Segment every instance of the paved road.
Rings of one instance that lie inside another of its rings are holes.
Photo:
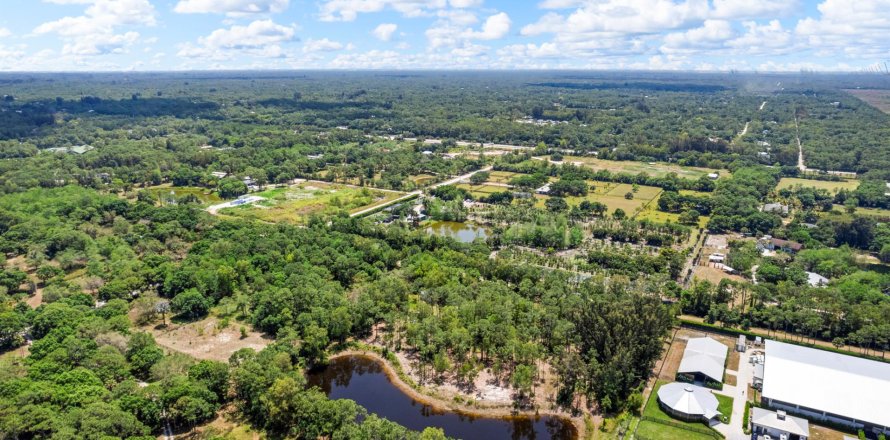
[[[752,382],[754,366],[749,363],[749,356],[753,351],[751,348],[744,353],[740,353],[740,358],[738,371],[726,370],[726,375],[736,376],[737,384],[736,386],[724,384],[722,390],[718,394],[729,396],[733,398],[733,403],[731,419],[729,425],[721,423],[714,426],[716,430],[725,436],[727,440],[750,440],[750,435],[745,435],[743,429],[744,419],[743,421],[745,403],[749,396],[747,396],[747,385]]]
[[[362,216],[379,209],[396,204],[411,198],[418,196],[422,194],[422,190],[417,190],[381,205],[373,206],[351,214],[350,217],[355,217]],[[465,179],[469,179],[473,175],[480,172],[489,171],[493,169],[492,165],[460,176],[458,176],[433,185],[429,188],[436,188],[457,183]]]

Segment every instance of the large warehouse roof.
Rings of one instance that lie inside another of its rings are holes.
[[[689,339],[679,368],[677,373],[694,373],[699,372],[718,382],[722,382],[723,378],[724,369],[728,348],[721,343],[709,337]]]
[[[890,426],[890,364],[775,341],[767,340],[762,397],[772,399],[882,426]]]

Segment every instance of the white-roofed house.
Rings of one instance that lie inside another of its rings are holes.
[[[721,389],[726,361],[729,350],[727,346],[709,337],[688,339],[678,371],[677,380],[684,382],[699,383],[711,388]]]
[[[659,405],[666,412],[672,416],[685,421],[694,422],[702,421],[709,424],[714,419],[721,415],[718,409],[719,403],[717,399],[709,390],[699,386],[686,383],[674,382],[660,386],[657,392]]]
[[[890,364],[771,340],[767,340],[762,393],[762,403],[771,408],[785,410],[789,413],[804,417],[812,421],[826,421],[847,426],[854,430],[862,429],[867,432],[879,432],[890,433]]]
[[[752,407],[751,419],[752,433],[759,439],[763,439],[770,438],[774,439],[801,440],[807,440],[809,436],[809,422],[805,419],[800,418],[787,415],[784,410],[772,411],[757,407]]]

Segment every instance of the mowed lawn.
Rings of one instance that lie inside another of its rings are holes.
[[[683,166],[675,164],[657,162],[651,163],[632,161],[621,161],[603,160],[591,157],[568,156],[564,156],[563,163],[578,164],[596,170],[607,170],[614,173],[627,173],[636,175],[642,172],[654,177],[663,177],[672,172],[677,174],[678,177],[686,179],[696,180],[711,173],[718,173],[721,179],[727,177],[731,174],[728,170],[721,170],[697,167]]]
[[[301,223],[314,214],[334,214],[342,211],[353,212],[388,202],[404,195],[403,193],[355,187],[346,185],[315,182],[307,182],[287,187],[270,190],[253,194],[268,199],[255,204],[223,209],[222,214],[249,218],[271,222],[282,222]]]
[[[855,179],[851,179],[842,181],[827,181],[798,178],[791,178],[785,177],[780,180],[777,186],[777,190],[788,188],[798,185],[805,187],[811,187],[819,189],[824,189],[832,193],[836,193],[843,188],[851,192],[859,187],[859,181]]]

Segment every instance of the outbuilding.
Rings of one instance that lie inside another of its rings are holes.
[[[809,436],[809,422],[805,419],[800,418],[787,415],[785,411],[771,411],[763,408],[753,407],[751,417],[752,433],[759,439],[764,439],[768,438],[777,440],[781,439],[792,440],[807,440]]]
[[[723,380],[724,370],[729,347],[709,337],[688,339],[678,371],[678,380],[685,382],[700,383],[713,388],[719,388]]]
[[[659,404],[662,409],[673,417],[689,422],[704,422],[709,424],[721,415],[718,410],[719,403],[717,399],[708,389],[687,383],[674,382],[660,386],[657,395]]]

